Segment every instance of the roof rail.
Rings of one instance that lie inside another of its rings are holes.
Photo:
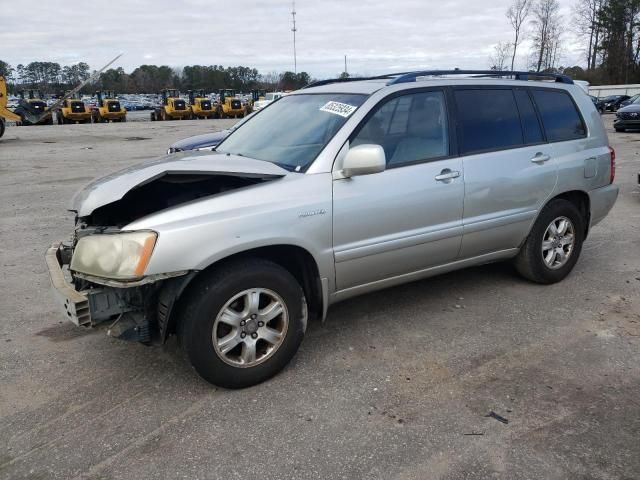
[[[529,80],[529,77],[541,77],[554,78],[557,83],[574,84],[573,80],[568,76],[560,74],[537,72],[507,71],[492,70],[431,70],[410,72],[398,74],[386,84],[391,85],[402,83],[415,82],[417,77],[428,76],[457,75],[474,75],[482,77],[501,77],[508,76],[512,77],[516,80]]]
[[[387,85],[392,85],[402,83],[415,82],[417,77],[426,76],[461,75],[474,75],[478,78],[495,77],[503,77],[507,76],[512,77],[516,80],[521,80],[525,81],[531,78],[553,78],[557,83],[574,84],[573,80],[568,76],[560,74],[537,72],[507,71],[493,70],[432,70],[391,73],[377,76],[363,77],[353,77],[321,80],[306,85],[303,89],[336,83],[371,80],[390,79]]]
[[[392,78],[395,74],[387,74],[389,75],[384,75],[365,77],[352,77],[320,80],[313,82],[301,88],[303,89],[315,87],[335,83],[340,83],[356,81],[362,81],[378,79],[383,79]]]

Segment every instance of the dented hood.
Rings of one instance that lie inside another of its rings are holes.
[[[182,174],[189,175],[198,174],[225,175],[249,178],[272,178],[285,176],[288,171],[272,163],[229,154],[205,152],[186,152],[167,156],[138,164],[93,181],[77,193],[72,199],[70,209],[76,212],[81,217],[89,215],[97,208],[119,200],[130,191],[167,174]]]

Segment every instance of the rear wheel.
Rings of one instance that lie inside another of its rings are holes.
[[[5,123],[4,119],[0,118],[0,136],[1,138],[4,134],[5,130]]]
[[[515,264],[519,273],[526,278],[537,283],[549,284],[561,281],[570,273],[577,261],[581,251],[585,229],[585,220],[576,206],[572,203],[563,199],[557,199],[552,201],[543,209],[535,223],[524,245],[516,258]]]
[[[226,388],[243,388],[265,381],[280,371],[294,356],[304,336],[307,312],[303,292],[294,277],[287,271],[278,265],[262,259],[248,259],[231,263],[219,269],[203,275],[189,291],[185,299],[179,331],[182,344],[193,367],[207,381]]]

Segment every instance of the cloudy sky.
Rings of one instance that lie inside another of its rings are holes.
[[[83,61],[98,69],[118,53],[125,53],[114,66],[122,66],[128,72],[142,63],[165,64],[176,67],[194,64],[246,65],[256,67],[262,72],[293,70],[293,54],[291,24],[291,1],[283,0],[30,0],[6,1],[2,5],[3,28],[0,34],[0,58],[12,65],[38,60],[70,64]],[[318,78],[339,74],[343,70],[344,54],[348,56],[348,70],[361,75],[420,68],[486,68],[496,42],[511,40],[512,32],[504,13],[512,0],[296,0],[298,71],[306,71]],[[565,28],[562,65],[581,63],[582,47],[571,32],[571,6],[575,0],[560,0]],[[525,69],[529,47],[525,42],[515,65]]]

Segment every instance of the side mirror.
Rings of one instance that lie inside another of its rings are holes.
[[[355,176],[372,174],[385,171],[386,165],[386,159],[384,150],[380,145],[374,144],[362,144],[349,149],[343,161],[342,173],[346,178]]]

